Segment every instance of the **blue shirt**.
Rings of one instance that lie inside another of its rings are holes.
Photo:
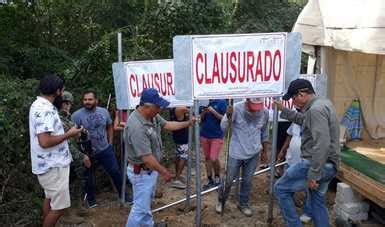
[[[212,139],[219,138],[223,138],[224,134],[220,126],[220,124],[221,120],[216,118],[212,113],[209,112],[205,114],[205,115],[201,125],[200,135],[205,138]],[[216,100],[211,100],[209,104],[213,109],[223,116],[226,112],[227,108],[227,103],[225,99],[220,99]]]
[[[98,153],[108,148],[109,145],[107,135],[107,126],[113,123],[109,113],[107,109],[99,107],[96,107],[95,111],[89,110],[85,108],[81,108],[72,114],[72,121],[88,130],[89,136],[90,141],[91,139],[92,148],[94,153]]]

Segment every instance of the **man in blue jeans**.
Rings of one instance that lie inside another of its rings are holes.
[[[222,118],[221,127],[224,132],[229,125],[229,118],[231,121],[232,134],[230,142],[228,166],[227,173],[228,175],[226,179],[232,181],[239,177],[240,169],[242,169],[242,179],[239,196],[239,203],[238,207],[244,215],[250,217],[253,213],[249,205],[249,196],[252,185],[252,177],[259,163],[260,153],[266,156],[266,147],[269,139],[268,122],[269,119],[268,110],[264,108],[263,99],[257,98],[249,98],[244,101],[242,101],[235,104],[233,109],[230,107],[226,115]],[[219,192],[218,202],[216,206],[216,210],[219,214],[223,211],[222,202],[227,200],[231,187],[231,183],[226,182],[226,186],[223,194]]]
[[[335,109],[331,102],[327,99],[316,97],[312,86],[310,82],[304,79],[298,79],[291,82],[287,92],[283,97],[284,101],[292,98],[294,105],[300,108],[301,112],[293,111],[283,107],[279,101],[274,104],[282,111],[281,117],[302,126],[301,153],[301,161],[289,167],[281,178],[274,184],[274,192],[277,199],[287,226],[293,227],[302,226],[293,201],[293,193],[299,191],[308,191],[307,195],[309,200],[312,212],[311,217],[316,227],[325,227],[329,226],[329,222],[328,211],[325,204],[325,195],[327,191],[329,183],[336,175],[340,160],[339,135],[339,124],[337,120]]]
[[[83,107],[72,114],[72,119],[77,125],[82,126],[88,131],[88,136],[91,141],[92,146],[91,159],[91,165],[95,165],[95,163],[100,163],[112,179],[119,196],[121,195],[122,181],[122,175],[115,156],[112,144],[113,142],[113,123],[108,110],[97,106],[97,95],[95,91],[90,90],[83,92]],[[97,207],[92,173],[91,168],[86,168],[85,175],[85,189],[86,197],[85,201],[88,208]],[[126,201],[130,201],[129,197]]]
[[[133,187],[134,202],[129,214],[126,226],[129,227],[139,226],[144,227],[150,227],[155,226],[151,212],[151,203],[155,191],[158,174],[167,182],[173,179],[174,175],[169,172],[160,162],[162,155],[162,151],[161,128],[171,131],[179,130],[191,125],[194,121],[165,121],[159,114],[160,110],[168,106],[169,102],[158,95],[158,91],[153,88],[143,90],[141,97],[139,106],[129,117],[127,121],[127,125],[124,132],[124,141],[128,158],[127,173],[128,178],[131,182]]]

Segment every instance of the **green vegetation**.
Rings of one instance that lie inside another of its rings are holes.
[[[12,223],[35,225],[39,223],[42,192],[35,177],[31,172],[29,147],[28,116],[29,107],[37,94],[36,89],[37,82],[44,72],[51,71],[62,74],[66,80],[66,88],[74,93],[76,98],[75,109],[80,106],[79,94],[86,88],[93,87],[100,93],[102,102],[105,103],[110,92],[114,95],[111,64],[117,60],[116,32],[123,32],[123,44],[124,60],[135,60],[172,58],[172,37],[179,34],[209,34],[290,31],[301,9],[299,5],[285,1],[253,0],[229,0],[215,1],[211,0],[159,1],[122,0],[103,1],[81,0],[62,1],[58,0],[14,0],[0,6],[0,132],[1,136],[0,185],[0,225]],[[167,136],[166,147],[170,148],[171,144]]]

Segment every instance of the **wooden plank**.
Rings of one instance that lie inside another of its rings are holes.
[[[385,185],[378,182],[361,173],[353,168],[345,164],[341,163],[340,169],[337,178],[343,182],[349,184],[352,188],[358,192],[364,197],[368,199],[377,204],[383,208],[385,208]]]

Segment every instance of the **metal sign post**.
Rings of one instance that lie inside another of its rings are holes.
[[[226,144],[225,165],[225,171],[224,176],[222,182],[220,193],[221,193],[221,206],[222,204],[221,216],[223,216],[225,207],[226,199],[225,199],[230,192],[230,188],[232,183],[231,181],[232,181],[231,177],[229,173],[229,160],[230,146],[230,142],[232,134],[232,114],[227,114],[228,120],[228,125],[226,139]],[[233,107],[233,99],[229,99],[229,107]],[[237,185],[238,184],[238,180],[236,180]]]
[[[192,163],[192,159],[191,154],[192,156],[193,135],[193,127],[195,126],[190,126],[188,132],[188,155],[187,166],[186,193],[186,198],[185,211],[189,211],[191,207],[190,205],[191,189],[191,173]],[[192,119],[193,115],[193,107],[190,107],[189,112],[189,116],[190,120]]]
[[[122,180],[121,197],[121,203],[124,204],[125,202],[126,181],[126,168],[127,170],[126,154],[123,143],[123,131],[120,131],[120,152],[122,160]],[[118,62],[121,63],[122,63],[122,34],[120,31],[117,35],[118,47]],[[119,123],[123,118],[123,110],[120,110],[119,113]]]
[[[275,174],[275,166],[277,149],[277,145],[278,125],[278,108],[275,104],[274,108],[273,119],[273,128],[272,135],[273,133],[272,144],[272,148],[270,160],[270,180],[269,191],[268,212],[268,218],[267,220],[268,224],[272,224],[273,216],[273,202],[274,198],[273,191],[274,182]],[[274,100],[278,100],[276,97]]]
[[[194,100],[194,113],[196,118],[195,127],[194,126],[195,132],[195,159],[196,157],[195,163],[195,167],[196,187],[196,196],[197,194],[196,201],[196,215],[195,219],[196,223],[196,226],[199,227],[201,226],[201,181],[200,176],[201,178],[200,161],[200,134],[199,123],[200,119],[199,110],[199,105],[198,100]]]

